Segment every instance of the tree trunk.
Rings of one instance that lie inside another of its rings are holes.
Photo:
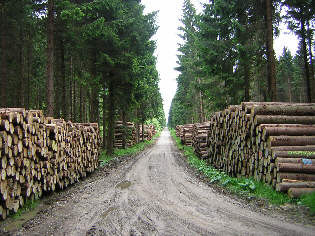
[[[19,107],[25,107],[25,59],[24,48],[23,46],[25,41],[22,27],[20,27],[20,42],[19,46],[20,56],[19,54],[20,60],[20,86],[19,97],[20,95]]]
[[[202,123],[204,121],[204,117],[203,104],[202,93],[200,89],[200,87],[201,81],[199,77],[198,79],[198,83],[199,87],[198,85],[199,89],[198,87],[199,93],[198,91],[199,105],[199,123]]]
[[[273,11],[272,0],[266,0],[266,20],[267,36],[266,40],[267,52],[267,70],[268,82],[269,98],[272,102],[277,100],[276,89],[276,83],[275,66],[275,62],[273,46],[273,32],[272,17]]]
[[[0,79],[1,79],[0,83],[1,95],[0,103],[1,107],[6,107],[7,105],[7,86],[8,82],[7,75],[7,44],[6,25],[6,21],[5,10],[4,6],[1,10],[1,18],[2,22],[0,23],[2,27],[1,28],[1,55],[1,74]]]
[[[290,104],[292,102],[292,98],[291,83],[290,79],[291,80],[290,76],[289,75],[287,79],[288,87],[288,94]]]
[[[102,105],[103,115],[102,120],[103,118],[102,122],[103,126],[103,149],[107,148],[106,147],[106,87],[105,78],[103,75],[103,81],[104,79],[103,86],[103,101]]]
[[[68,114],[68,106],[67,93],[66,76],[65,57],[64,43],[63,39],[60,39],[60,61],[61,65],[60,66],[61,70],[61,74],[62,92],[62,96],[61,94],[62,100],[62,115],[65,120],[67,120],[69,119]]]
[[[312,40],[311,35],[313,35],[309,33],[307,38],[308,42],[308,46],[310,62],[310,77],[314,84],[314,68],[313,61],[312,44]],[[307,21],[307,31],[310,32],[310,30],[311,30],[309,25],[309,21]],[[315,91],[315,90],[314,86],[312,91]],[[314,97],[311,98],[314,100]]]
[[[92,85],[91,104],[91,121],[94,122],[98,122],[99,120],[99,98],[98,100],[99,89],[97,83],[95,82],[97,78],[97,71],[96,64],[97,60],[96,56],[96,52],[94,49],[92,57],[91,73],[93,81],[92,80]]]
[[[307,57],[307,47],[306,42],[305,25],[305,21],[302,20],[301,23],[301,30],[302,44],[302,48],[304,63],[305,72],[306,90],[307,102],[311,102],[312,101],[311,90],[311,84],[309,67],[309,63]]]
[[[113,81],[109,81],[109,88],[108,86],[109,92],[109,109],[108,128],[108,132],[107,149],[107,153],[108,155],[112,155],[113,153],[113,148],[114,130],[114,123],[115,109],[114,92],[114,88]]]
[[[54,0],[48,0],[48,13],[47,40],[48,38],[47,47],[47,80],[46,84],[47,96],[47,116],[53,116],[54,112]]]
[[[70,70],[69,87],[69,101],[68,103],[70,107],[69,119],[72,120],[73,120],[73,82],[72,84],[73,78],[73,63],[72,56],[70,56]]]

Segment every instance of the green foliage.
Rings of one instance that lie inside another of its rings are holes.
[[[12,217],[14,219],[18,219],[25,213],[33,210],[38,207],[38,206],[40,202],[41,201],[37,199],[33,200],[28,199],[25,203],[22,208],[19,208],[17,212],[14,214],[9,216]]]
[[[315,192],[308,194],[302,196],[300,201],[299,203],[308,207],[309,208],[312,215],[315,215]]]
[[[175,135],[175,131],[171,129],[171,134],[173,138],[174,138],[179,149],[183,151],[185,156],[189,164],[209,178],[209,183],[215,183],[227,189],[232,192],[243,196],[250,197],[255,197],[268,200],[271,204],[281,205],[286,203],[294,201],[288,197],[288,195],[275,191],[272,187],[264,183],[256,181],[250,178],[236,178],[228,176],[225,172],[220,171],[212,167],[204,160],[199,159],[195,154],[192,147],[185,146],[180,143],[180,139]]]

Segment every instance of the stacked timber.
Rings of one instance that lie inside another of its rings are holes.
[[[193,128],[194,124],[185,124],[184,126],[183,124],[182,131],[181,140],[182,144],[189,146],[192,146],[193,144]]]
[[[183,125],[177,125],[176,128],[176,136],[178,137],[182,137],[183,131]]]
[[[223,111],[215,113],[209,122],[210,128],[208,134],[207,140],[209,163],[218,168],[223,170],[230,175],[239,177],[243,176],[248,177],[253,177],[257,180],[263,181],[273,186],[279,191],[288,192],[292,196],[297,196],[302,193],[315,190],[315,166],[314,162],[315,150],[315,104],[267,103],[260,103],[249,102],[243,103],[239,106],[231,106]],[[189,133],[188,129],[183,126],[183,135],[181,139],[185,145],[185,135]]]
[[[24,204],[25,200],[30,198],[39,197],[46,191],[53,191],[57,188],[62,189],[75,182],[80,178],[93,171],[97,168],[100,142],[99,129],[97,124],[77,124],[44,116],[42,111],[36,110],[26,110],[22,108],[10,108],[6,109],[0,109],[0,151],[1,157],[0,180],[0,215],[4,220],[10,211],[16,212]]]
[[[144,125],[143,128],[144,126],[144,131],[142,129],[142,125],[139,125],[140,141],[150,141],[156,132],[154,125]],[[144,134],[142,133],[144,132]]]
[[[134,123],[130,122],[126,122],[126,126],[124,126],[122,121],[117,121],[115,122],[114,133],[114,148],[119,148],[119,149],[123,148],[123,135],[125,131],[126,133],[126,147],[130,147],[136,144],[136,131]]]
[[[193,125],[193,133],[192,131],[193,139],[193,146],[197,155],[201,158],[203,159],[208,157],[208,148],[207,143],[208,133],[210,130],[210,122],[206,122],[202,123],[197,123]]]

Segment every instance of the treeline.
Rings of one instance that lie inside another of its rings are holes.
[[[1,34],[0,51],[0,72],[1,94],[0,107],[21,107],[44,110],[47,116],[52,116],[75,122],[99,122],[103,128],[104,147],[106,146],[109,153],[112,153],[115,120],[132,121],[136,123],[143,123],[153,118],[157,119],[161,126],[165,125],[165,121],[161,97],[158,86],[159,78],[156,68],[156,59],[153,55],[155,48],[155,42],[151,40],[157,29],[155,22],[155,13],[144,15],[144,6],[137,0],[40,0],[20,0],[16,1],[0,1],[0,30]]]
[[[212,0],[205,4],[202,13],[198,14],[190,0],[185,0],[183,8],[181,35],[183,42],[180,46],[178,60],[180,74],[177,79],[178,88],[172,103],[168,122],[171,127],[180,124],[194,123],[206,121],[216,111],[224,109],[227,105],[240,103],[246,101],[315,102],[315,88],[313,54],[314,46],[314,18],[315,10],[313,1],[303,0],[266,0],[260,1],[244,0]],[[278,60],[273,53],[273,39],[279,32],[279,22],[285,22],[289,29],[299,37],[299,49],[294,57],[287,48],[283,48],[283,53]]]

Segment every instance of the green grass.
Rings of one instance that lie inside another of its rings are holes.
[[[128,156],[132,155],[137,154],[142,151],[147,147],[153,143],[160,135],[160,132],[159,132],[154,136],[153,136],[152,140],[148,141],[141,142],[131,147],[124,149],[116,149],[114,150],[114,154],[110,156],[106,154],[106,150],[103,150],[99,158],[100,162],[101,161],[100,165],[101,167],[106,165],[112,160],[115,158],[118,158],[124,156]]]
[[[196,156],[192,147],[185,146],[181,144],[180,139],[175,135],[175,131],[171,129],[171,135],[175,140],[177,145],[180,150],[183,150],[184,154],[187,158],[188,163],[193,167],[203,173],[208,178],[210,183],[215,183],[219,185],[236,194],[248,197],[254,197],[262,199],[268,200],[268,202],[276,205],[280,205],[291,202],[291,203],[297,201],[289,198],[287,194],[281,193],[276,191],[270,186],[264,183],[255,180],[251,178],[239,178],[231,177],[224,172],[214,168],[208,164],[205,160],[201,160]]]
[[[300,203],[305,206],[306,206],[310,209],[310,213],[313,215],[315,215],[315,192],[308,194],[302,196],[300,202],[298,203]]]
[[[27,200],[21,209],[20,207],[17,212],[9,216],[10,217],[14,219],[19,219],[21,216],[23,214],[30,211],[34,210],[39,205],[40,201],[39,199],[36,199],[32,200]]]

